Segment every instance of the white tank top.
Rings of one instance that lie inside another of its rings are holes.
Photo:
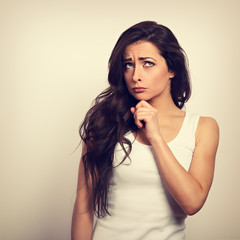
[[[185,239],[184,228],[185,230],[185,221],[186,215],[171,196],[162,180],[158,170],[154,156],[152,147],[136,141],[132,133],[128,133],[126,136],[132,143],[132,150],[130,154],[130,159],[128,158],[121,164],[119,165],[125,155],[120,145],[118,143],[115,148],[114,163],[115,167],[113,171],[108,197],[109,205],[108,209],[111,214],[101,219],[97,219],[93,233],[94,240],[180,240]],[[179,162],[188,171],[195,146],[195,134],[199,119],[198,115],[186,113],[183,123],[179,132],[175,139],[168,143],[168,145]]]

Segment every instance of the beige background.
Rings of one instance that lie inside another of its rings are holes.
[[[107,86],[107,62],[111,51],[120,33],[130,26],[142,20],[154,20],[167,26],[174,32],[189,57],[193,88],[193,95],[187,106],[187,110],[215,117],[221,129],[221,139],[217,159],[215,179],[207,203],[198,214],[188,219],[187,240],[199,240],[240,239],[239,217],[240,213],[239,173],[240,169],[239,138],[240,133],[239,120],[239,82],[240,30],[239,26],[240,16],[240,0],[216,0],[194,1],[188,0],[155,1],[128,0],[116,1],[111,0],[97,1],[66,1],[56,0],[22,1],[0,0],[0,7],[0,105],[1,113],[0,135],[1,139],[0,164],[0,240],[63,240],[70,239],[70,229],[71,215],[75,194],[78,161],[80,156],[80,149],[71,154],[79,142],[78,127],[91,103],[98,93]]]

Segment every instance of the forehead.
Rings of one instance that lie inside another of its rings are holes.
[[[127,58],[132,56],[141,57],[156,57],[161,56],[159,49],[152,43],[150,42],[145,41],[141,41],[139,42],[133,43],[127,46],[124,53],[124,58]]]

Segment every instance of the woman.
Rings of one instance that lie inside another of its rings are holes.
[[[151,240],[160,239],[185,239],[184,231],[185,227],[184,221],[187,215],[193,215],[201,209],[207,197],[213,178],[215,157],[218,144],[219,132],[217,123],[214,119],[207,117],[201,117],[181,110],[190,96],[190,85],[188,72],[183,51],[173,33],[167,28],[154,22],[146,21],[132,26],[121,35],[112,52],[109,62],[109,73],[108,78],[110,87],[97,97],[94,105],[88,112],[80,129],[80,134],[83,141],[83,154],[80,162],[77,195],[73,214],[72,231],[72,239],[76,240],[123,239],[131,240],[140,239],[147,239]],[[94,226],[94,213],[97,218]]]

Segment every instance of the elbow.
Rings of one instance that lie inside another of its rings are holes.
[[[203,206],[205,202],[205,199],[198,199],[194,198],[196,199],[192,199],[192,201],[187,204],[183,207],[183,211],[188,215],[191,216],[197,213]]]
[[[190,207],[190,206],[183,209],[185,213],[189,216],[191,216],[197,213],[201,208],[202,207],[198,207],[192,206]]]

